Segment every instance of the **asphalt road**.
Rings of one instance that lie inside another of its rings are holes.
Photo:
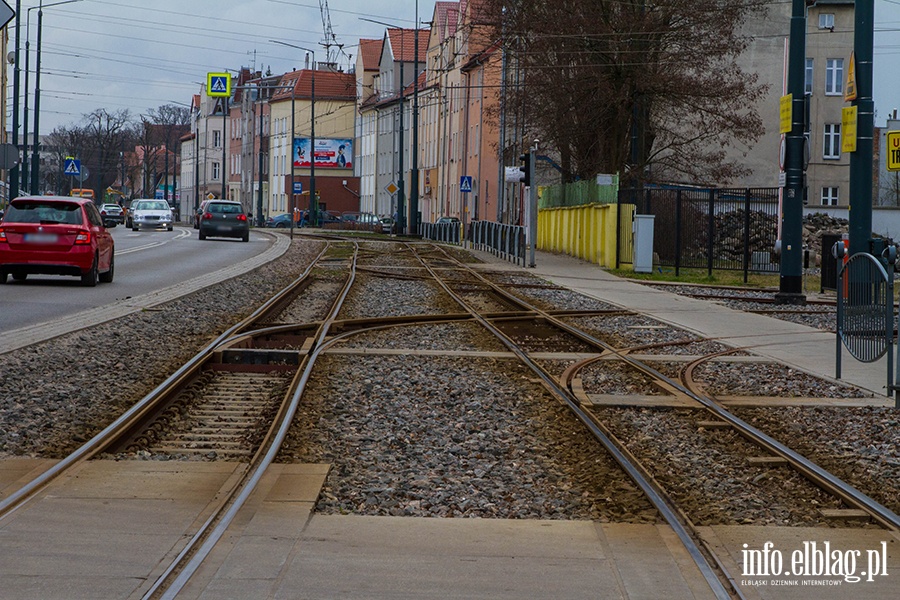
[[[215,238],[199,241],[196,230],[186,227],[177,227],[171,232],[160,230],[144,230],[135,232],[120,225],[111,230],[115,241],[115,274],[113,283],[99,283],[96,288],[81,287],[79,278],[72,277],[31,275],[23,282],[14,281],[10,277],[5,285],[0,285],[0,333],[47,322],[80,312],[158,290],[235,264],[262,253],[272,245],[272,239],[251,229],[249,244],[236,239]]]

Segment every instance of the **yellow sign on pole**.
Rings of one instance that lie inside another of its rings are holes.
[[[900,131],[889,131],[887,134],[887,171],[900,171]]]
[[[855,152],[857,147],[857,117],[858,111],[856,106],[842,108],[842,119],[841,152]]]
[[[857,87],[855,73],[855,52],[851,52],[847,73],[844,91],[844,100],[848,101],[857,100]]]
[[[779,133],[783,134],[792,132],[792,105],[793,97],[791,93],[780,98],[780,124]]]

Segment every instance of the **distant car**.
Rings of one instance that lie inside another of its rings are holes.
[[[239,202],[220,200],[212,200],[206,205],[199,224],[199,239],[204,240],[208,237],[236,237],[245,242],[249,242],[250,216],[244,213],[243,207]]]
[[[89,197],[27,196],[15,199],[9,205],[0,226],[0,284],[5,284],[9,274],[17,281],[23,281],[31,274],[67,275],[80,277],[82,285],[93,287],[99,282],[112,282],[114,274],[114,240],[104,225],[100,212]]]
[[[322,227],[329,224],[342,222],[341,216],[332,212],[324,211],[318,211],[316,214],[317,227]],[[308,218],[308,210],[302,210],[300,217],[300,227],[309,227]]]
[[[106,227],[114,227],[118,224],[124,224],[125,220],[125,214],[121,207],[117,204],[105,204],[101,206],[100,213]]]
[[[173,231],[174,218],[169,204],[164,200],[141,199],[133,201],[131,207],[131,227],[133,231],[138,231],[142,228],[164,228],[169,231]]]
[[[444,217],[440,217],[436,222],[436,224],[445,224],[458,223],[461,221],[456,217],[452,217],[446,216]]]
[[[343,223],[348,224],[345,228],[377,232],[380,233],[382,230],[381,222],[377,216],[371,213],[365,213],[350,212],[343,213],[341,218]]]
[[[199,225],[206,206],[212,200],[203,200],[200,204],[194,216],[193,221],[193,225],[194,229],[199,229]]]
[[[387,233],[395,233],[395,222],[393,218],[389,217],[381,217],[380,220],[382,227],[382,232]]]
[[[270,228],[291,228],[291,215],[288,213],[283,214],[268,218],[265,224],[265,227]]]

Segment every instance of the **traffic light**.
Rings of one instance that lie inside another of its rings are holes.
[[[526,153],[520,156],[520,160],[522,161],[522,166],[519,167],[519,170],[523,173],[521,180],[527,188],[530,184],[531,180],[530,163],[530,153]]]

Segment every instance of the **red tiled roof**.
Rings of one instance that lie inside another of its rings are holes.
[[[459,2],[439,1],[435,3],[435,25],[438,29],[439,39],[442,41],[454,33],[456,28],[456,16],[458,13]],[[448,15],[453,11],[452,26],[452,31],[449,22],[451,20]]]
[[[359,55],[362,59],[364,71],[374,71],[378,73],[383,43],[383,39],[359,39]]]
[[[353,74],[321,70],[299,70],[284,74],[279,85],[286,86],[294,85],[295,93],[295,99],[310,99],[312,95],[312,87],[313,75],[315,79],[315,95],[316,99],[356,100],[356,82]],[[272,101],[291,100],[291,90],[288,88],[280,90],[272,96]]]
[[[416,40],[416,29],[411,29],[387,28],[387,35],[389,37],[394,59],[396,61],[413,62],[415,58]],[[418,54],[420,62],[424,61],[427,53],[430,30],[426,29],[418,29],[418,35],[419,49]]]

